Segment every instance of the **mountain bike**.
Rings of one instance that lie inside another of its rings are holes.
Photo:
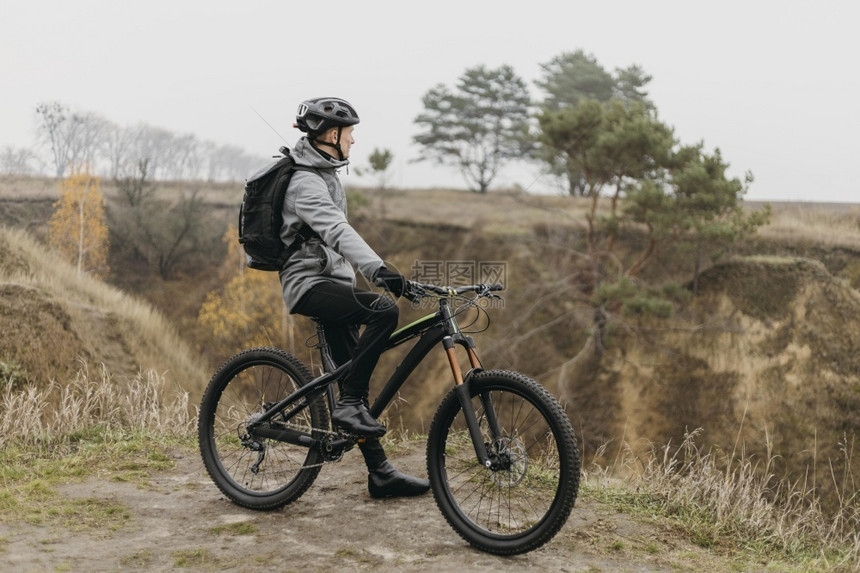
[[[577,498],[580,474],[580,458],[572,426],[558,401],[539,383],[517,372],[484,369],[471,336],[462,329],[457,319],[473,309],[485,314],[489,327],[486,299],[499,298],[500,284],[443,287],[407,281],[407,295],[412,301],[434,300],[436,311],[392,333],[385,351],[415,341],[371,405],[370,413],[378,418],[421,361],[436,347],[446,352],[453,378],[453,387],[441,401],[430,426],[426,450],[427,472],[436,504],[452,528],[466,541],[482,551],[508,556],[533,550],[551,540],[565,523]],[[280,508],[299,498],[312,484],[324,464],[337,461],[362,438],[332,427],[329,417],[336,400],[336,386],[348,370],[349,364],[335,365],[322,326],[317,321],[316,345],[324,372],[316,378],[300,360],[283,350],[266,347],[248,349],[227,360],[214,374],[202,398],[199,415],[198,436],[203,462],[214,483],[230,500],[246,508],[265,510]],[[457,346],[465,352],[470,368],[464,373],[458,358]]]

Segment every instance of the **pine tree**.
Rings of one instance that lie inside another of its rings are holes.
[[[522,158],[530,151],[533,136],[529,133],[531,101],[526,83],[516,74],[511,66],[504,65],[496,69],[479,66],[466,70],[454,89],[440,83],[423,96],[424,111],[414,120],[424,131],[412,139],[425,149],[419,160],[430,160],[457,167],[474,191],[485,193],[506,162]]]

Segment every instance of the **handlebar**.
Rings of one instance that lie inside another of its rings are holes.
[[[460,295],[471,292],[477,293],[478,297],[495,296],[490,294],[494,291],[501,291],[505,287],[500,283],[470,285],[457,287],[443,286],[421,283],[414,281],[407,281],[407,286],[405,296],[409,297],[422,298],[430,296],[428,292],[438,295],[451,297]]]

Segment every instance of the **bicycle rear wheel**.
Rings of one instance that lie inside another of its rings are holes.
[[[253,348],[236,355],[223,364],[213,376],[202,398],[198,424],[198,440],[205,467],[218,488],[235,503],[251,509],[276,509],[300,497],[314,481],[323,462],[322,453],[316,448],[310,448],[252,436],[247,430],[248,423],[297,389],[311,381],[312,377],[306,366],[293,356],[276,348]],[[323,395],[310,400],[303,399],[304,409],[287,423],[274,418],[269,424],[272,428],[281,425],[321,438],[329,426],[329,418]]]
[[[575,502],[579,487],[580,461],[572,427],[562,408],[552,395],[536,382],[520,374],[506,371],[485,371],[469,379],[470,393],[485,445],[493,463],[490,469],[479,462],[456,394],[452,390],[444,399],[433,419],[428,439],[427,461],[429,477],[436,502],[449,524],[467,541],[480,550],[501,555],[511,555],[534,550],[549,541],[565,523]]]

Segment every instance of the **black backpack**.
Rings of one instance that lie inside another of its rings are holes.
[[[281,157],[246,180],[244,195],[240,209],[238,230],[239,240],[245,250],[247,267],[265,271],[280,271],[293,253],[299,249],[304,242],[313,237],[320,237],[307,225],[301,227],[293,243],[287,247],[283,242],[280,235],[283,222],[282,211],[284,199],[292,175],[296,170],[309,171],[317,171],[311,168],[296,165],[288,147],[280,147]]]

